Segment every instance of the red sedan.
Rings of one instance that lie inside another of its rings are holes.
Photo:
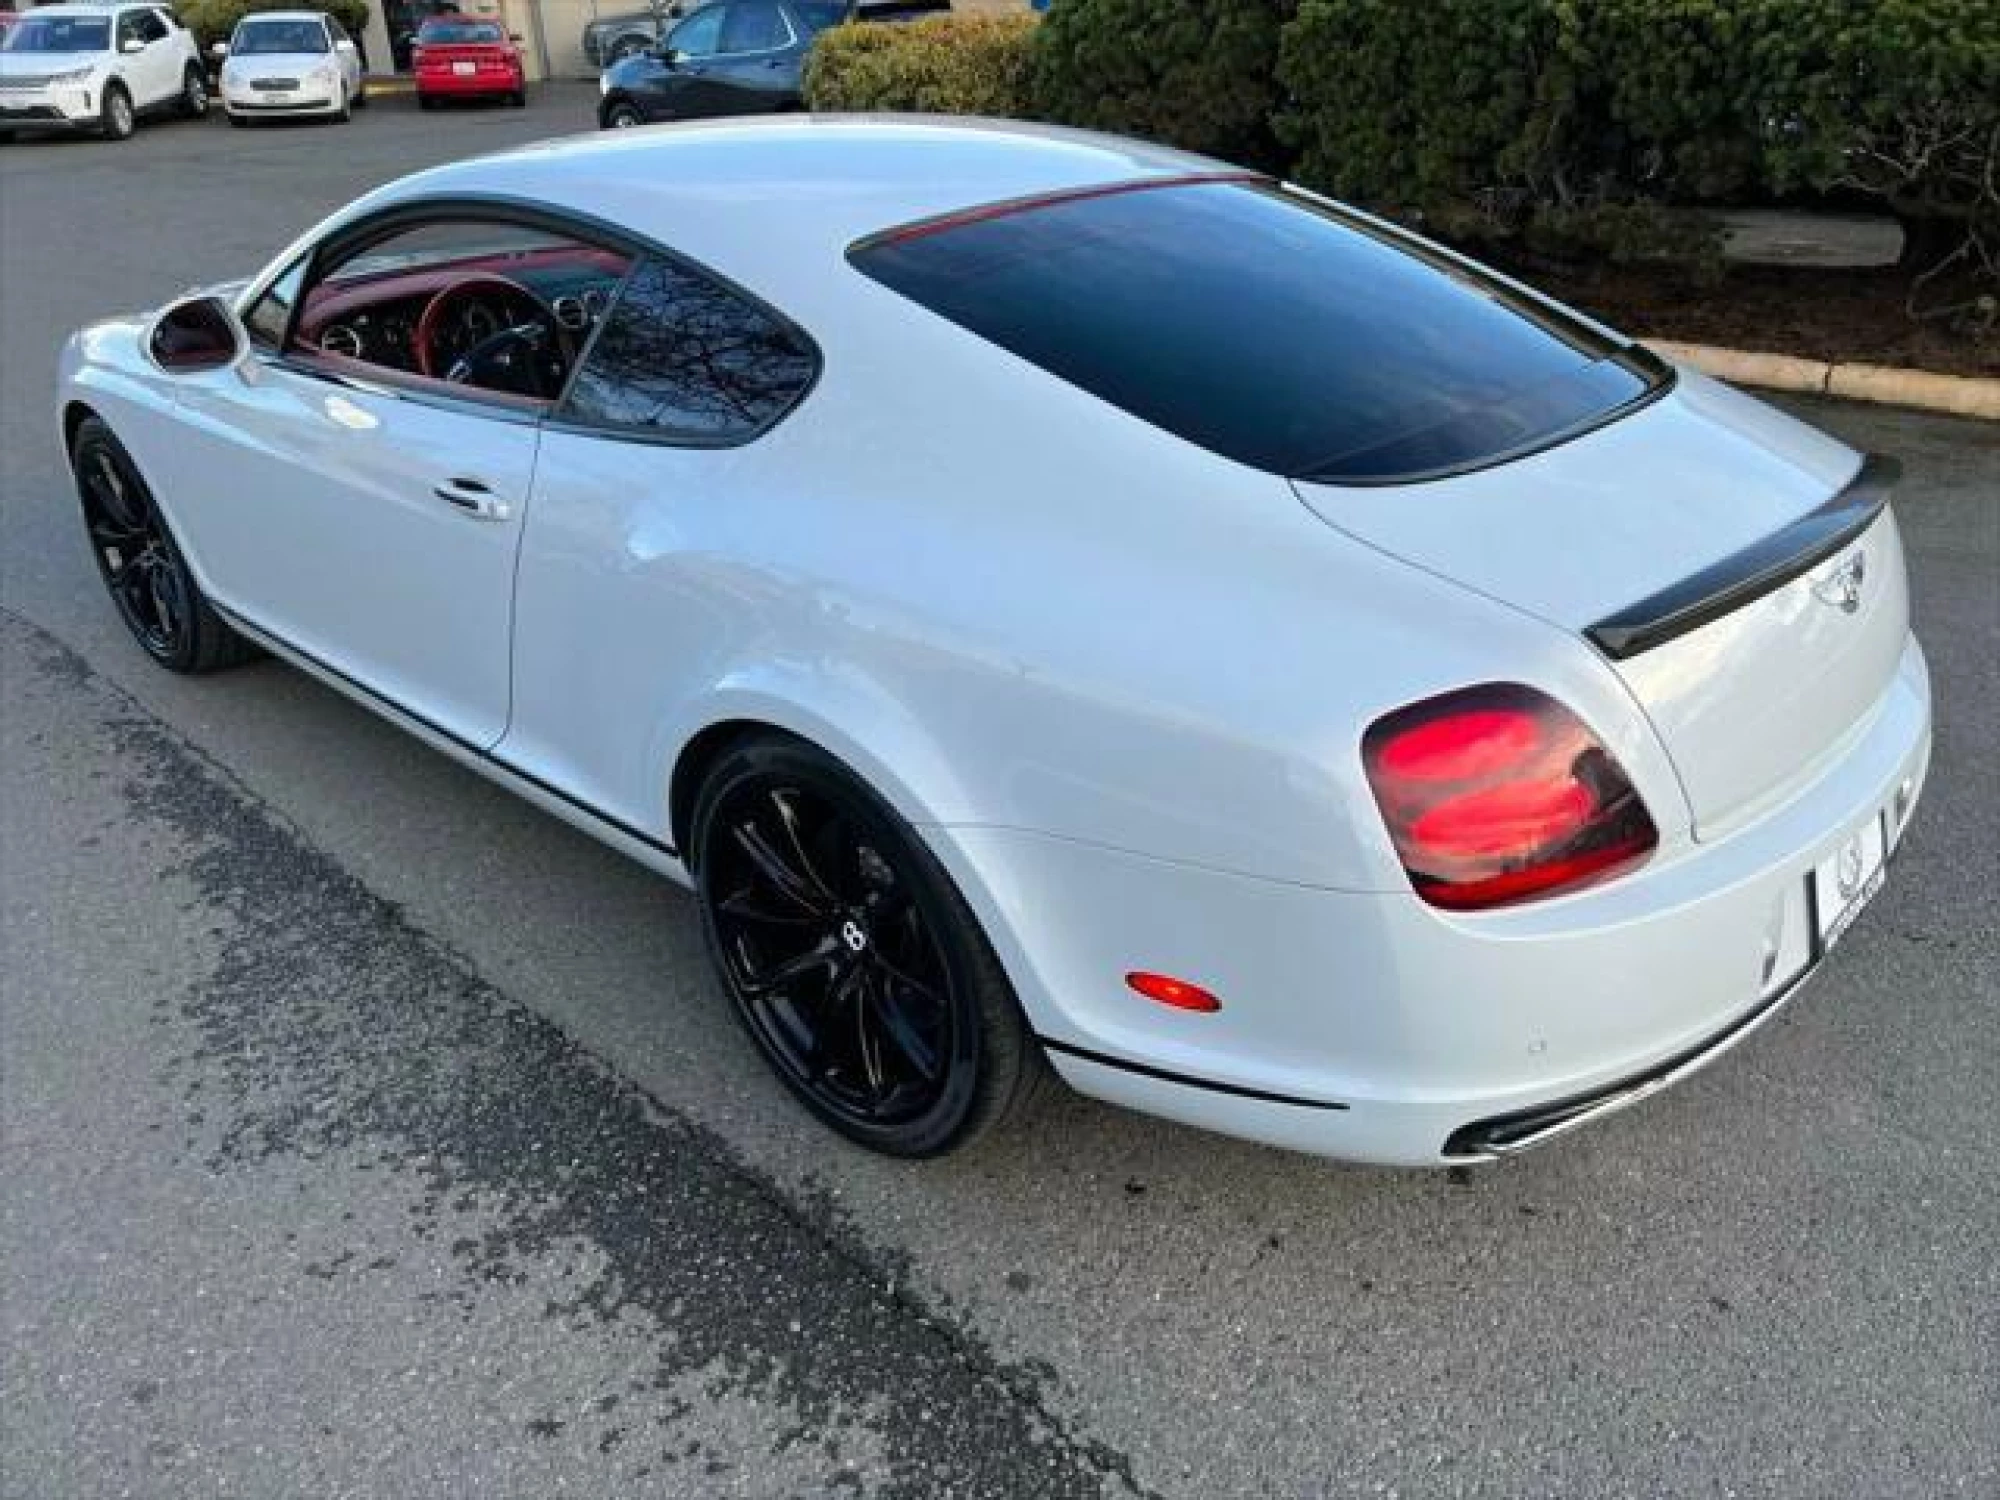
[[[514,40],[497,23],[453,14],[426,19],[417,33],[411,53],[419,107],[433,109],[441,100],[460,98],[503,98],[516,107],[526,104],[524,64]]]

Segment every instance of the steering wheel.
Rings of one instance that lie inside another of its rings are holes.
[[[546,303],[526,286],[496,273],[472,273],[439,290],[423,308],[412,340],[418,372],[427,377],[542,399],[552,399],[560,390],[574,357],[574,343]]]

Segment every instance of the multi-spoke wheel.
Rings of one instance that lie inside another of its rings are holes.
[[[693,814],[692,856],[710,950],[741,1020],[783,1081],[821,1118],[864,1146],[895,1155],[931,1157],[967,1144],[1026,1102],[1044,1067],[996,957],[943,869],[903,820],[833,761],[799,742],[765,738],[732,749],[710,773]]]
[[[176,672],[196,673],[233,665],[254,655],[253,648],[227,626],[208,604],[180,552],[148,488],[106,424],[93,416],[79,425],[72,450],[72,462],[91,548],[109,593],[135,639],[158,663]]]

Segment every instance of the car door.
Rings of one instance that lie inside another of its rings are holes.
[[[357,47],[337,20],[328,15],[324,21],[333,55],[343,74],[349,99],[359,97],[361,92],[362,70]]]
[[[498,758],[657,840],[664,835],[663,721],[670,707],[699,699],[744,643],[769,623],[759,612],[768,590],[730,555],[755,537],[794,534],[799,520],[784,418],[806,397],[818,374],[819,355],[810,338],[782,315],[689,263],[654,255],[636,265],[560,405],[547,420],[517,582],[514,717]]]
[[[730,0],[720,28],[717,55],[710,61],[708,79],[714,114],[751,114],[778,110],[797,100],[801,47],[799,37],[779,0]]]
[[[182,83],[182,64],[180,56],[171,43],[169,29],[157,14],[146,8],[120,13],[118,24],[118,44],[123,60],[123,72],[137,109],[155,108],[178,94]],[[130,53],[124,52],[128,43],[137,43],[140,50]]]
[[[341,286],[312,269],[309,256],[247,311],[253,353],[237,364],[177,383],[194,439],[170,491],[199,513],[186,519],[196,564],[219,604],[329,669],[465,744],[483,749],[500,739],[510,712],[510,645],[514,564],[537,458],[542,406],[308,346],[304,313]],[[487,226],[454,218],[448,226],[464,245],[476,244]],[[430,226],[419,224],[379,251],[390,258]],[[380,335],[386,350],[395,346],[385,315]],[[432,278],[447,274],[420,265],[407,273]],[[513,225],[491,225],[502,244]]]
[[[666,58],[651,82],[650,114],[677,119],[699,118],[723,112],[713,71],[727,14],[734,7],[730,0],[705,6],[669,32],[665,45]]]

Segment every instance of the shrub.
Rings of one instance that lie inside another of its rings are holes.
[[[1289,100],[1277,117],[1278,136],[1298,153],[1297,174],[1307,183],[1399,213],[1421,215],[1464,232],[1467,225],[1647,253],[1660,205],[1769,201],[1789,195],[1868,195],[1915,220],[1956,224],[1955,257],[2000,275],[2000,5],[1993,0],[1430,0],[1303,0],[1282,38],[1277,76]]]
[[[184,0],[175,8],[183,24],[194,33],[204,54],[213,42],[227,42],[239,20],[246,15],[266,11],[306,9],[332,14],[358,42],[369,19],[368,0]]]
[[[1397,211],[1433,209],[1499,192],[1511,196],[1536,190],[1563,165],[1554,137],[1563,128],[1555,7],[1547,0],[1438,0],[1416,7],[1403,0],[1304,0],[1285,30],[1275,72],[1290,102],[1276,118],[1277,136],[1296,153],[1295,173],[1310,185]]]
[[[814,44],[804,74],[804,95],[811,109],[841,111],[897,111],[1022,117],[1031,113],[1028,88],[1036,18],[1026,17],[945,17],[898,24],[855,23],[828,29]]]
[[[1044,24],[1036,49],[1034,98],[1043,117],[1074,125],[1129,134],[1257,166],[1280,166],[1281,154],[1270,127],[1277,101],[1277,63],[1281,30],[1297,8],[1297,0],[1057,0]]]

